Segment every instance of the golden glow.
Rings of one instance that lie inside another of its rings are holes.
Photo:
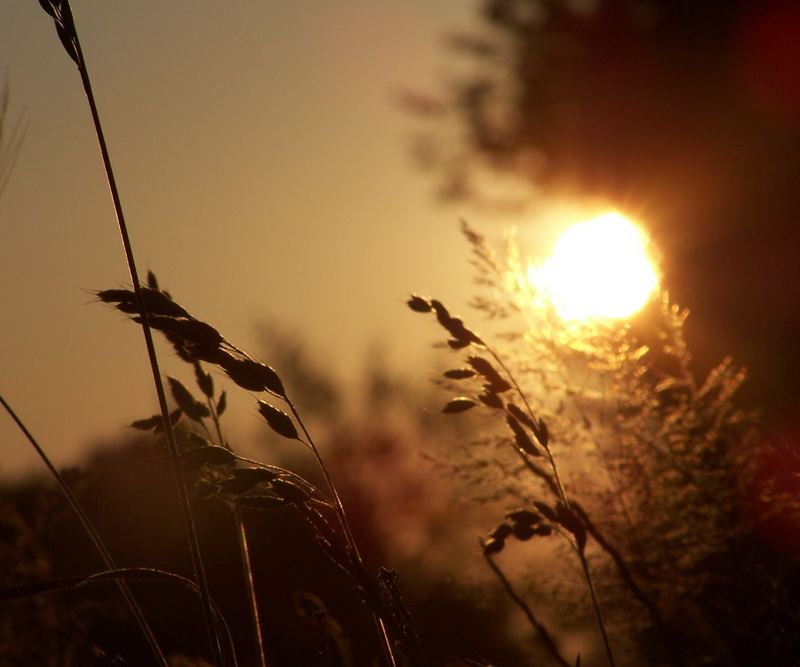
[[[570,227],[560,237],[551,256],[539,266],[531,266],[528,271],[528,278],[535,290],[552,304],[561,318],[566,320],[619,319],[631,316],[646,304],[658,284],[657,272],[648,252],[649,240],[641,228],[620,213],[610,212]]]

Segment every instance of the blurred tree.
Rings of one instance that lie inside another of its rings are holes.
[[[481,29],[451,37],[450,44],[464,68],[439,96],[409,94],[407,104],[429,121],[415,148],[423,163],[439,172],[442,195],[493,205],[523,206],[542,194],[602,202],[643,216],[667,259],[665,270],[670,287],[698,316],[693,350],[703,359],[716,359],[720,343],[754,370],[750,392],[773,403],[785,403],[786,391],[800,368],[800,354],[791,342],[800,331],[800,319],[787,304],[786,288],[795,289],[794,252],[800,241],[796,224],[800,207],[792,192],[800,164],[800,4],[780,0],[483,0],[480,4]]]

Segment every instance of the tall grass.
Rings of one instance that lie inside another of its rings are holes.
[[[649,325],[597,325],[575,332],[545,308],[531,310],[533,296],[513,243],[501,260],[478,233],[464,225],[479,283],[491,291],[472,304],[492,320],[517,323],[496,338],[479,334],[437,300],[413,294],[407,304],[413,311],[433,316],[458,360],[441,379],[451,396],[442,409],[446,415],[482,412],[466,456],[452,464],[453,471],[488,488],[489,495],[506,503],[502,518],[480,541],[481,554],[493,577],[523,616],[552,662],[562,667],[582,663],[565,655],[558,631],[546,623],[558,606],[542,617],[502,565],[513,544],[556,538],[574,558],[567,571],[581,581],[578,603],[592,618],[607,664],[616,667],[634,635],[659,646],[637,647],[656,664],[684,665],[707,659],[720,636],[681,624],[683,611],[698,612],[698,594],[686,605],[670,588],[701,591],[716,581],[707,563],[722,556],[753,527],[740,520],[735,483],[753,473],[752,459],[741,447],[752,435],[753,415],[737,407],[734,397],[745,375],[727,359],[702,380],[696,380],[684,334],[685,313],[665,297],[651,306]],[[0,401],[45,463],[107,568],[91,575],[32,582],[0,592],[0,602],[114,580],[144,635],[156,664],[169,664],[129,587],[130,580],[186,587],[196,594],[203,612],[206,652],[216,667],[237,664],[241,647],[234,646],[230,629],[212,599],[199,546],[191,496],[227,505],[236,533],[254,645],[259,667],[267,667],[268,632],[259,607],[251,547],[243,510],[290,512],[311,530],[316,546],[343,576],[371,616],[383,664],[393,667],[431,664],[393,571],[369,572],[340,492],[321,448],[306,425],[295,398],[275,369],[238,347],[210,323],[191,314],[150,274],[141,282],[85,59],[68,0],[40,0],[67,54],[77,67],[95,128],[129,273],[130,288],[98,290],[96,297],[141,326],[160,411],[131,425],[165,440],[193,570],[192,578],[143,566],[119,568],[67,482],[4,397]],[[319,485],[289,466],[243,456],[227,438],[223,423],[228,395],[215,384],[210,367],[249,395],[266,428],[310,455],[322,481]],[[180,359],[193,369],[196,388],[161,374],[152,332],[163,335]],[[307,595],[300,601],[322,636],[321,664],[337,664],[331,646],[336,645],[324,604]],[[0,192],[19,148],[19,132],[5,142],[1,130],[8,106],[7,92],[0,101]],[[643,612],[646,620],[636,625],[626,617]],[[699,651],[689,648],[690,641],[705,642]]]
[[[53,18],[57,34],[67,54],[77,66],[90,111],[114,208],[129,274],[141,315],[141,325],[165,432],[167,436],[168,449],[181,509],[195,577],[200,590],[207,638],[215,666],[221,665],[221,647],[214,621],[210,598],[191,508],[182,469],[178,460],[178,450],[169,415],[169,411],[149,322],[149,315],[142,293],[135,258],[111,161],[93,92],[87,65],[85,61],[70,5],[68,0],[40,0],[41,7]]]

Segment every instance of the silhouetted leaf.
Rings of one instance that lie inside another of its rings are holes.
[[[169,376],[168,380],[173,398],[189,419],[197,422],[201,422],[203,418],[209,416],[209,411],[206,405],[196,400],[185,386],[178,380]]]
[[[442,412],[447,413],[460,413],[473,408],[476,404],[473,400],[466,397],[458,397],[448,402],[443,408]]]
[[[285,413],[279,409],[264,401],[259,400],[258,404],[260,413],[275,432],[289,439],[298,439],[298,433],[296,428],[290,417]]]
[[[447,343],[452,349],[456,350],[461,349],[466,347],[470,344],[470,340],[454,339],[448,339]]]
[[[210,374],[205,372],[199,362],[195,362],[194,367],[196,379],[198,386],[207,398],[213,398],[214,390],[213,380]]]
[[[474,371],[468,368],[461,368],[457,369],[452,369],[444,372],[443,376],[452,379],[464,379],[472,377],[476,374]]]
[[[159,290],[159,286],[158,281],[156,276],[152,270],[148,270],[147,277],[147,285],[150,289],[155,290]]]
[[[218,400],[216,407],[216,411],[219,417],[223,414],[227,406],[226,392],[223,390]]]

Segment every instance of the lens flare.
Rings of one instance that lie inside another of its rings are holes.
[[[527,277],[537,293],[549,301],[562,319],[571,321],[601,319],[621,319],[630,317],[646,305],[658,283],[657,271],[648,252],[649,240],[640,227],[618,212],[610,212],[568,228],[559,239],[551,256],[538,266],[530,266]]]

